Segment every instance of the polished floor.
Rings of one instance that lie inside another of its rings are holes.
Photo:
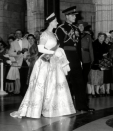
[[[39,119],[23,118],[21,119],[17,118],[13,118],[9,116],[10,112],[17,110],[22,100],[22,97],[20,96],[15,96],[8,95],[4,96],[0,96],[0,131],[113,131],[113,96],[111,96],[95,98],[90,97],[90,107],[94,108],[96,109],[95,113],[92,113],[78,112],[75,114],[68,116],[59,117],[53,118],[46,118],[42,117]]]

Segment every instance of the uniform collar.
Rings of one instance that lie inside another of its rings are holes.
[[[72,23],[68,23],[66,20],[65,23],[66,24],[70,26],[72,25]]]

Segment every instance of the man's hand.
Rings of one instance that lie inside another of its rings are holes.
[[[105,56],[103,57],[107,56],[108,53],[106,53],[102,55]]]
[[[9,54],[5,54],[4,56],[3,54],[4,57],[9,58]]]
[[[8,60],[5,62],[11,65],[12,64],[11,60]]]

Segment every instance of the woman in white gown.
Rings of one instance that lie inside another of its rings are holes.
[[[27,117],[34,118],[40,118],[42,114],[45,117],[56,117],[60,116],[73,114],[76,113],[71,96],[67,81],[65,75],[67,75],[70,70],[69,65],[69,63],[66,57],[65,53],[63,49],[58,47],[57,45],[57,41],[55,36],[53,33],[53,29],[57,27],[57,21],[54,13],[53,13],[45,20],[50,23],[49,24],[48,28],[43,32],[40,38],[40,42],[38,46],[39,52],[43,53],[36,62],[32,71],[30,79],[29,86],[24,98],[18,110],[10,114],[12,117],[16,117],[21,118],[25,116]],[[49,60],[46,59],[50,58],[49,59]]]

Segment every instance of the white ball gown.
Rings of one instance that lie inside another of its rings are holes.
[[[69,63],[67,59],[64,51],[62,48],[58,48],[56,51],[56,52],[51,58],[49,62],[42,60],[43,55],[39,57],[34,66],[30,79],[29,86],[25,95],[18,110],[19,111],[17,111],[10,113],[11,116],[21,118],[25,116],[27,117],[34,118],[40,118],[42,114],[45,117],[56,117],[60,116],[73,114],[76,113],[71,96],[69,88],[65,75],[67,75],[69,70],[70,70],[69,65]],[[43,32],[40,39],[46,39],[47,42],[46,43],[45,47],[50,49],[56,46],[57,44],[57,42],[56,37],[54,37],[49,34],[45,31],[46,32]]]

